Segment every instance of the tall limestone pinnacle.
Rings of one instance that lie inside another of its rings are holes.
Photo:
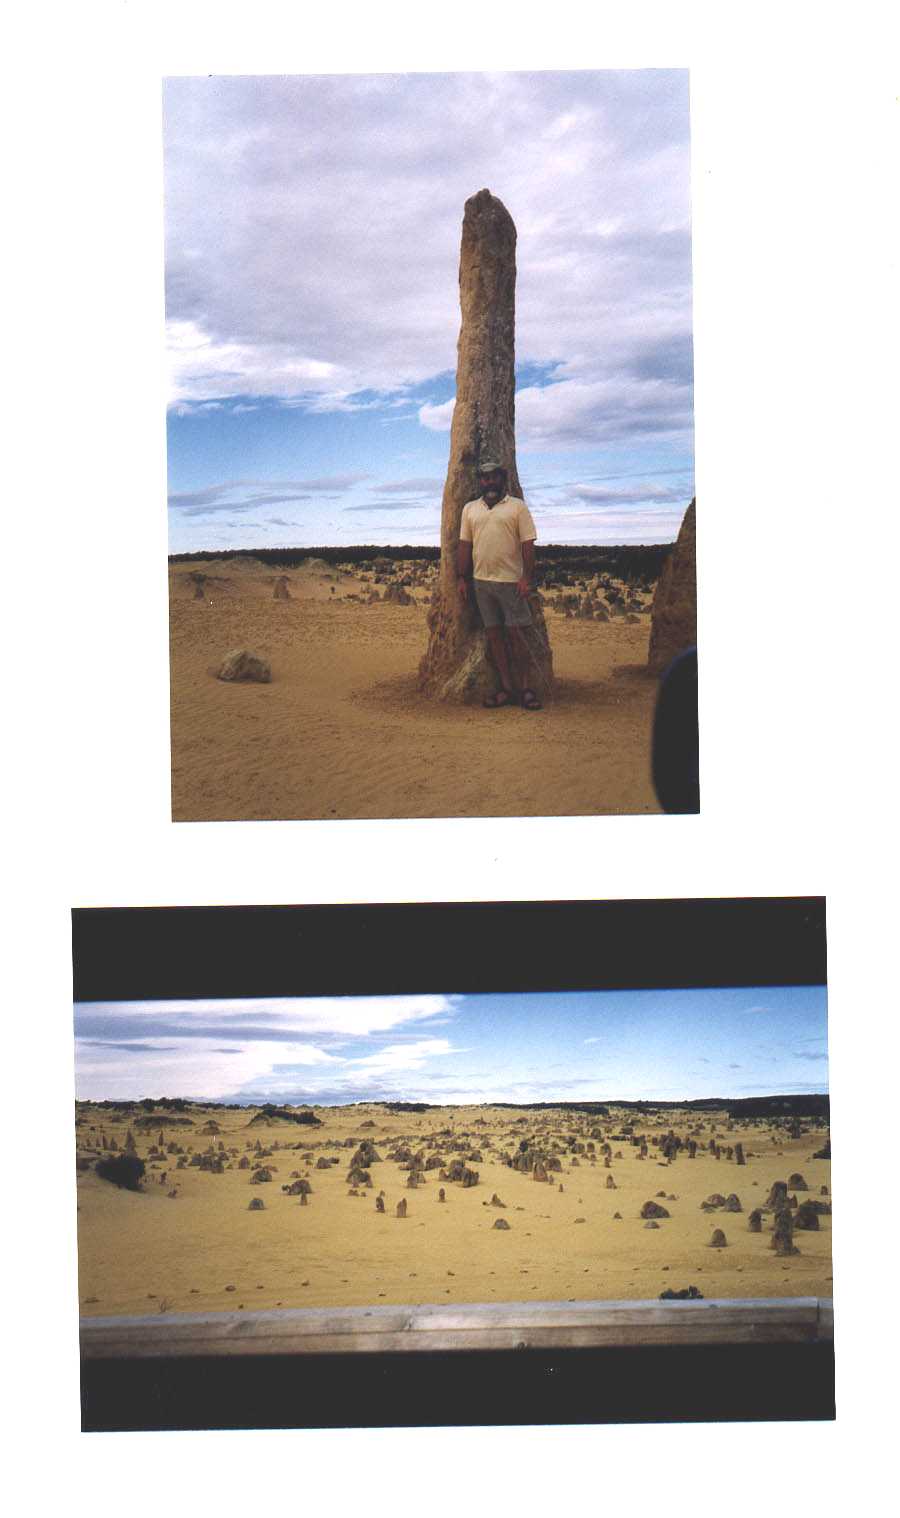
[[[459,272],[461,316],[456,384],[456,402],[451,426],[450,453],[442,504],[440,572],[428,616],[429,642],[419,670],[420,688],[439,698],[466,702],[478,700],[496,687],[497,677],[488,655],[484,631],[472,596],[463,604],[457,590],[457,552],[462,506],[479,495],[478,471],[482,461],[500,461],[508,470],[508,493],[521,497],[515,454],[514,406],[515,384],[514,361],[516,228],[502,202],[484,188],[465,202]],[[534,595],[530,599],[533,627],[525,631],[532,657],[529,682],[543,699],[552,691],[552,658],[540,600]]]

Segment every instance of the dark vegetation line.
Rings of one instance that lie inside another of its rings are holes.
[[[380,559],[388,567],[398,561],[439,562],[440,548],[436,546],[387,546],[360,545],[348,547],[274,548],[205,550],[168,555],[170,564],[250,558],[276,568],[296,568],[309,559],[319,559],[331,565],[344,563],[372,567]],[[538,568],[558,567],[590,573],[608,573],[625,580],[656,580],[674,544],[605,546],[537,544],[536,554]]]
[[[558,1110],[608,1117],[610,1107],[640,1112],[677,1110],[694,1112],[727,1111],[730,1115],[748,1118],[765,1117],[800,1116],[830,1119],[830,1097],[826,1094],[791,1094],[744,1098],[712,1097],[679,1101],[650,1099],[638,1101],[612,1099],[606,1102],[589,1102],[554,1101],[525,1103],[491,1102],[479,1104],[512,1111],[531,1112]],[[252,1103],[228,1103],[194,1099],[164,1098],[116,1101],[111,1100],[76,1102],[76,1110],[86,1107],[125,1113],[186,1112],[192,1107],[229,1111],[246,1110],[256,1105]],[[362,1105],[380,1107],[391,1113],[420,1113],[464,1105],[457,1103],[432,1104],[423,1102],[371,1101],[372,1102],[338,1104],[350,1108]],[[308,1109],[300,1110],[266,1103],[259,1109],[269,1117],[280,1117],[299,1124],[315,1124],[319,1122]]]

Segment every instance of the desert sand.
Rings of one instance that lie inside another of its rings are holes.
[[[483,1107],[433,1108],[421,1113],[391,1112],[377,1105],[313,1109],[321,1125],[303,1126],[255,1110],[190,1107],[179,1124],[160,1110],[148,1116],[80,1103],[76,1119],[80,1305],[84,1316],[331,1306],[648,1299],[693,1285],[707,1298],[832,1296],[830,1161],[811,1157],[823,1147],[828,1130],[805,1120],[797,1138],[767,1119],[731,1125],[726,1114],[615,1111],[603,1118],[565,1111]],[[773,1184],[799,1174],[809,1189],[792,1188],[798,1204],[817,1203],[819,1230],[793,1232],[797,1252],[783,1258],[772,1249],[773,1211],[764,1211],[760,1233],[749,1230],[750,1212],[765,1206]],[[146,1168],[141,1192],[121,1189],[96,1173],[105,1144],[125,1145],[129,1129]],[[543,1181],[505,1164],[525,1139],[556,1163]],[[371,1184],[348,1181],[349,1166],[363,1140],[372,1143],[379,1158],[367,1166]],[[670,1132],[699,1144],[694,1160],[683,1147],[669,1163],[662,1159],[660,1142]],[[701,1204],[714,1194],[738,1197],[742,1211],[703,1211]],[[479,1176],[475,1185],[439,1177],[455,1160]],[[404,1152],[433,1161],[413,1188]],[[648,1201],[667,1211],[653,1229],[641,1215]],[[305,1204],[286,1189],[302,1181],[311,1187]],[[743,1166],[726,1154],[740,1142],[747,1159]],[[709,1247],[715,1228],[725,1232],[725,1248]],[[638,1134],[648,1136],[647,1158],[639,1158]],[[717,1160],[707,1146],[714,1135],[723,1152]],[[252,1179],[263,1168],[271,1179]]]
[[[540,713],[447,705],[427,700],[416,689],[417,667],[427,645],[427,607],[436,566],[397,564],[381,581],[313,560],[283,574],[255,559],[208,559],[170,565],[172,810],[175,821],[544,816],[658,813],[650,772],[650,748],[656,681],[647,671],[650,594],[635,596],[642,608],[604,622],[566,616],[554,594],[545,595],[544,609],[553,650],[557,689]],[[270,684],[224,683],[215,676],[227,652],[247,646],[272,664]],[[408,604],[368,599],[407,579]],[[285,580],[289,599],[274,598],[278,580]]]

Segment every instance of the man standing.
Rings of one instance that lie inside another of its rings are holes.
[[[495,710],[518,701],[526,711],[541,710],[542,703],[528,684],[529,649],[522,629],[533,622],[527,599],[533,584],[535,525],[525,502],[507,494],[507,470],[495,461],[483,462],[479,472],[480,498],[467,503],[462,511],[458,552],[458,591],[463,602],[468,600],[468,579],[474,568],[473,589],[477,606],[486,629],[493,661],[500,677],[501,687],[483,701],[485,706]]]

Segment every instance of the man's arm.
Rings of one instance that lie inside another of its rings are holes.
[[[468,600],[468,592],[467,581],[471,574],[473,554],[472,542],[460,539],[458,546],[457,560],[458,576],[458,593],[463,601]]]
[[[522,541],[523,577],[518,581],[517,588],[520,596],[527,596],[530,592],[533,583],[535,562],[535,552],[534,539]]]

